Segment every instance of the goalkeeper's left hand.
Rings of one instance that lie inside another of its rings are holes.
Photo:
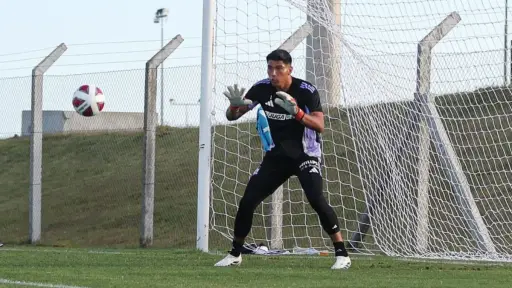
[[[283,91],[279,91],[275,94],[280,98],[276,98],[274,102],[278,105],[282,107],[284,109],[289,113],[294,116],[296,120],[297,120],[301,121],[305,114],[303,110],[299,108],[296,102],[296,101],[292,96],[287,93]]]

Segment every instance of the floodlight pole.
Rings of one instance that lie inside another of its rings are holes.
[[[161,25],[161,47],[159,48],[163,49],[164,43],[164,18],[167,18],[168,14],[168,9],[166,8],[159,8],[155,13],[154,23],[160,23]],[[164,64],[163,60],[160,66],[160,78],[161,78],[160,82],[161,88],[160,86],[161,93],[160,91],[161,96],[160,101],[160,125],[164,125]]]

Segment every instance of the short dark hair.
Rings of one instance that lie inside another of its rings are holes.
[[[267,62],[272,60],[273,61],[281,61],[285,64],[292,64],[292,58],[289,52],[283,49],[277,49],[268,54],[266,58]]]

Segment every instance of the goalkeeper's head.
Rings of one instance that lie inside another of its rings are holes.
[[[292,80],[291,74],[293,69],[292,64],[292,58],[289,52],[285,50],[281,49],[277,49],[268,54],[266,58],[267,62],[267,70],[268,76],[273,86],[280,90],[284,90],[288,88],[291,84]]]

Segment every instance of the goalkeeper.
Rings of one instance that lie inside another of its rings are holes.
[[[259,103],[266,116],[270,132],[266,134],[259,130],[266,152],[262,162],[250,178],[243,197],[240,201],[234,225],[234,236],[231,252],[214,266],[221,266],[240,265],[242,261],[241,254],[245,238],[251,229],[254,211],[259,204],[270,195],[292,175],[296,175],[310,204],[319,216],[323,230],[331,237],[334,247],[336,260],[331,269],[349,269],[351,261],[345,248],[340,230],[336,213],[327,202],[323,195],[323,181],[321,173],[321,149],[320,134],[324,129],[324,117],[318,92],[314,86],[306,81],[291,76],[292,70],[292,58],[286,50],[277,49],[266,56],[268,78],[255,83],[243,98],[244,88],[239,89],[236,84],[223,94],[230,100],[230,105],[226,112],[226,116],[229,121],[235,121]]]

